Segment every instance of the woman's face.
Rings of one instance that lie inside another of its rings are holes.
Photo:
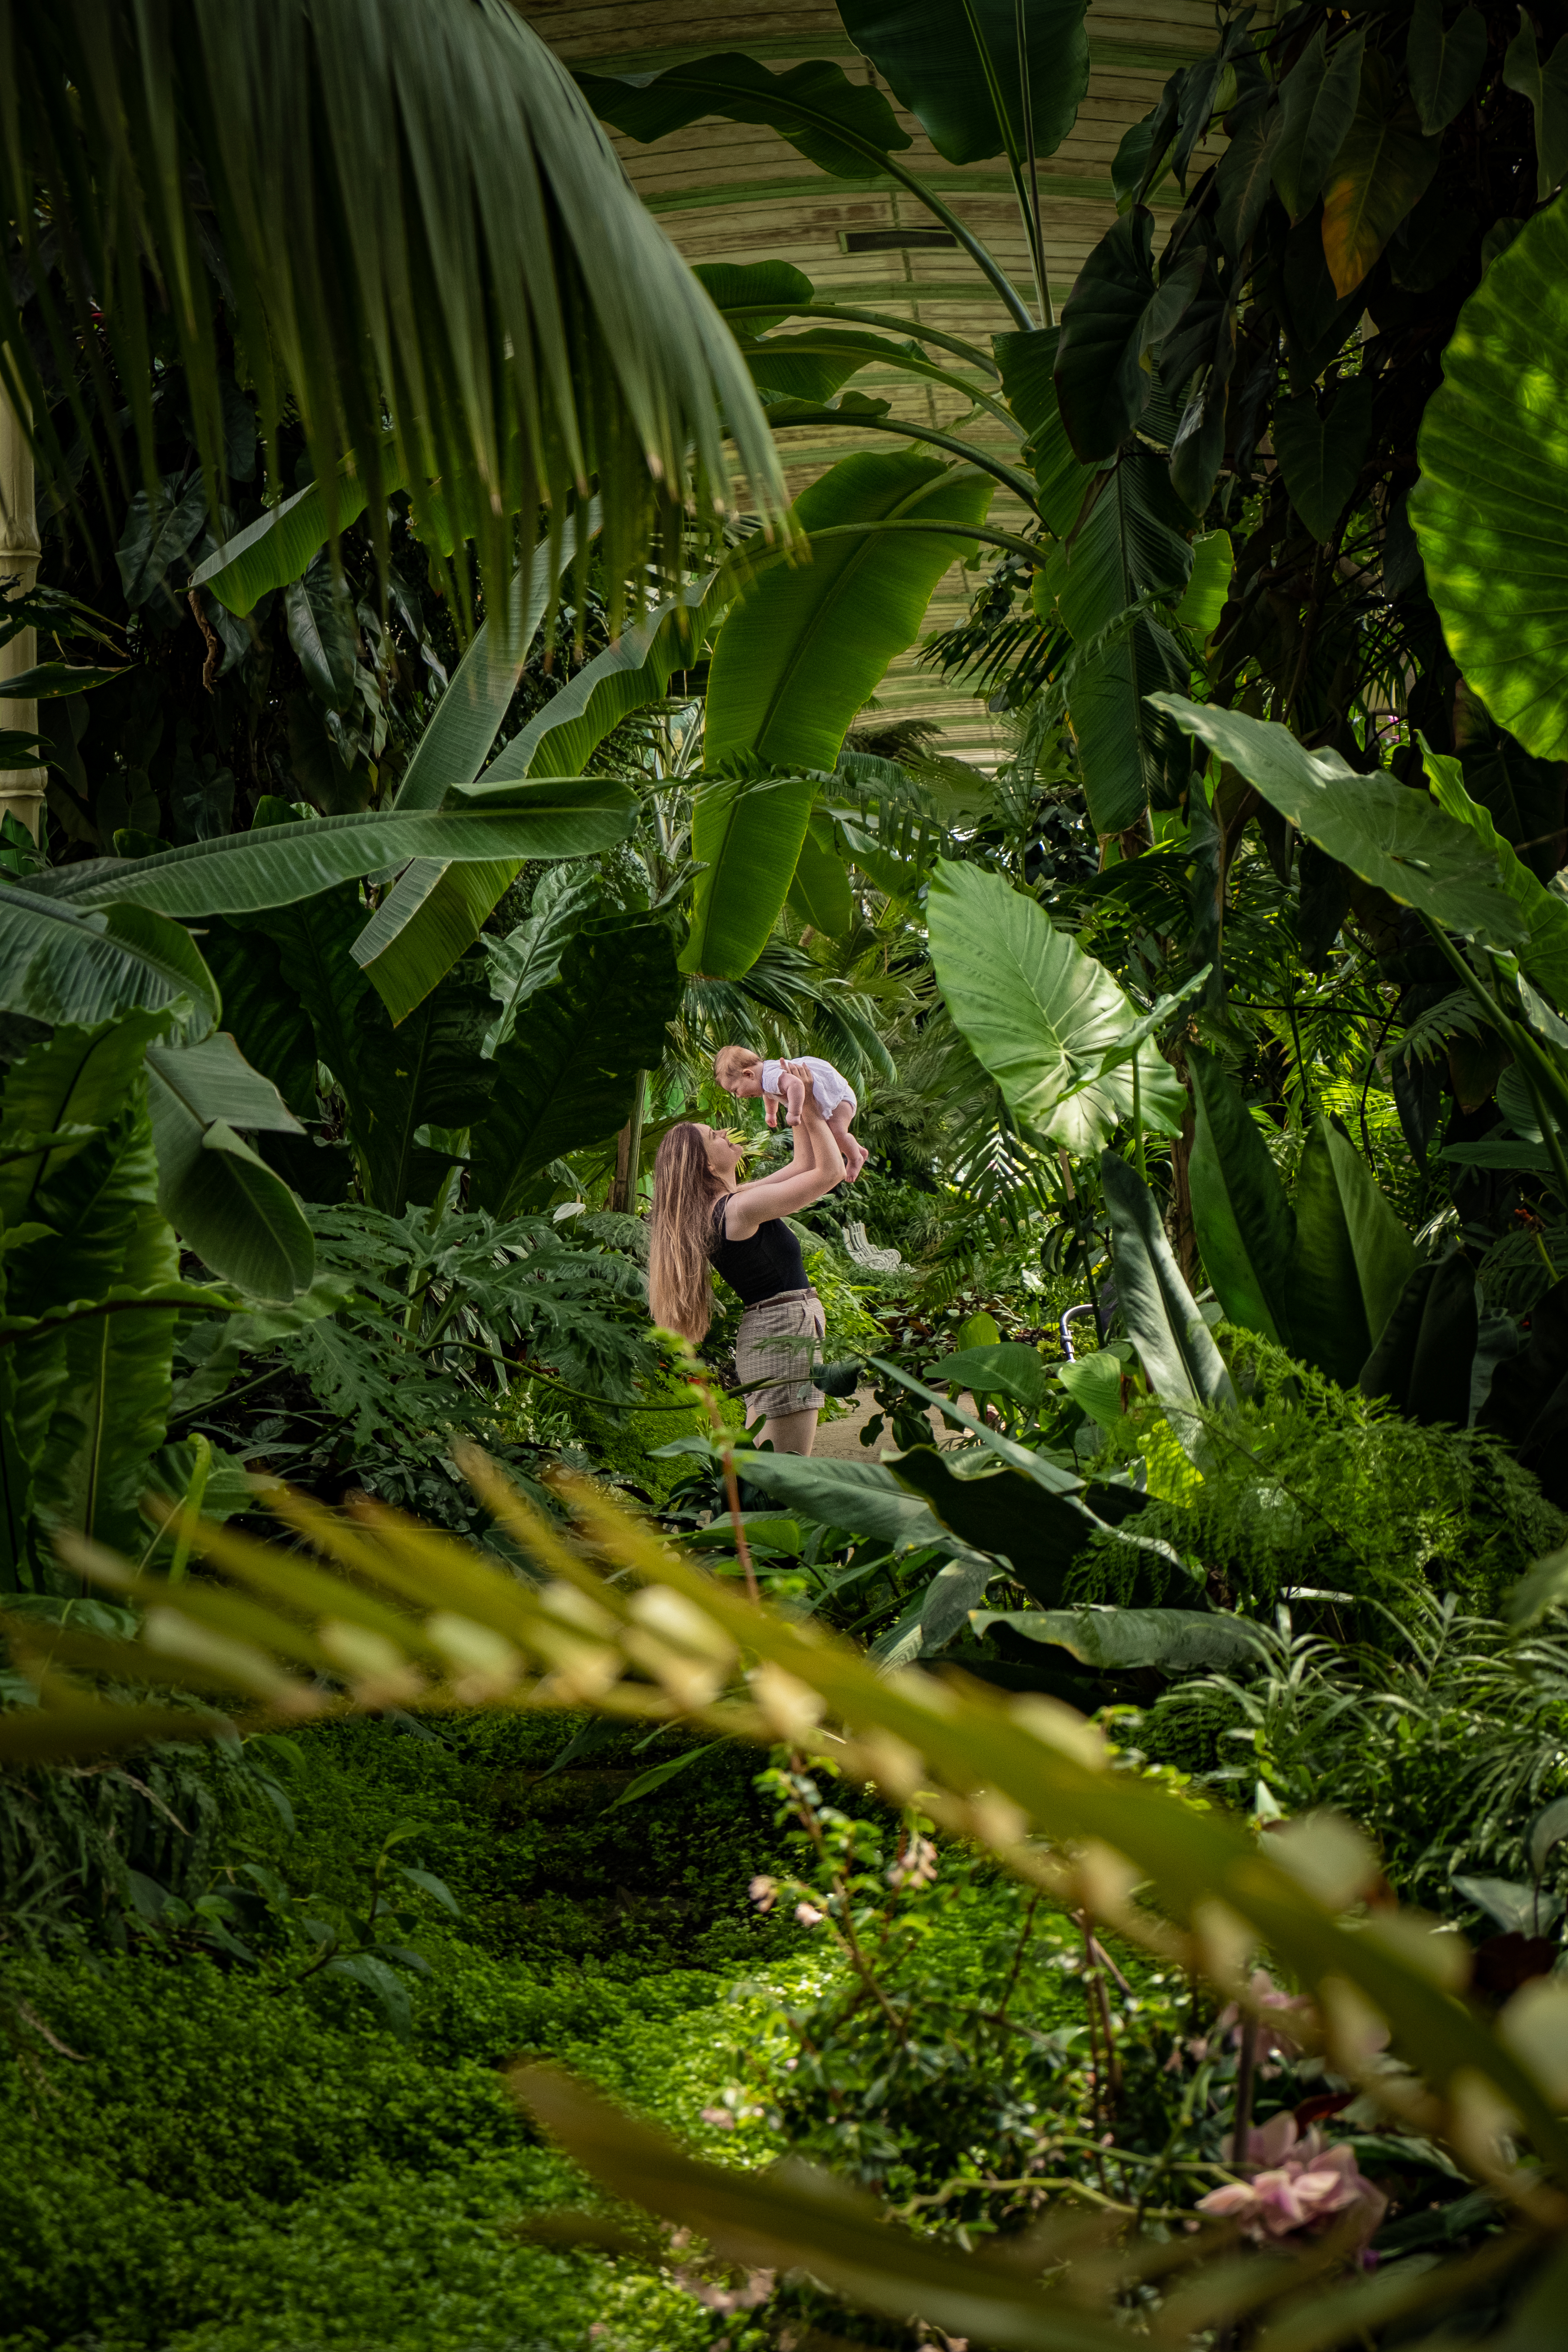
[[[703,1141],[708,1165],[712,1173],[726,1183],[733,1182],[737,1166],[742,1156],[742,1147],[732,1141],[725,1130],[699,1123],[699,1132]]]

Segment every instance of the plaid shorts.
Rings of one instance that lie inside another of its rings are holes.
[[[820,1408],[826,1398],[811,1379],[825,1328],[825,1312],[818,1296],[809,1288],[776,1294],[744,1309],[735,1349],[736,1378],[744,1389],[748,1423],[760,1416],[772,1418]]]

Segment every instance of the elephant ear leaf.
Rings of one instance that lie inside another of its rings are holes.
[[[1528,925],[1529,938],[1518,950],[1521,968],[1535,985],[1547,992],[1559,1008],[1568,1008],[1568,902],[1542,885],[1497,830],[1489,813],[1472,799],[1465,786],[1463,767],[1458,759],[1433,753],[1422,740],[1425,769],[1435,799],[1447,815],[1468,827],[1496,866],[1500,880]]]
[[[1289,1316],[1298,1354],[1345,1388],[1353,1387],[1396,1307],[1416,1264],[1415,1248],[1346,1134],[1330,1118],[1319,1116],[1301,1157],[1295,1199],[1296,1234],[1291,1264]]]
[[[1424,411],[1417,445],[1420,475],[1408,502],[1428,585],[1453,658],[1492,717],[1538,758],[1568,757],[1568,449],[1552,422],[1568,411],[1568,208],[1559,203],[1534,215],[1493,265],[1463,308],[1443,357],[1443,379]]]
[[[1120,1157],[1109,1150],[1101,1155],[1101,1178],[1110,1224],[1118,1302],[1126,1328],[1151,1385],[1184,1451],[1202,1471],[1215,1444],[1204,1419],[1219,1409],[1236,1409],[1236,1392],[1226,1363],[1180,1272],[1165,1235],[1159,1210],[1147,1186]]]
[[[1325,184],[1322,228],[1323,249],[1336,293],[1343,299],[1365,278],[1393,234],[1425,193],[1436,167],[1441,142],[1423,135],[1417,111],[1408,97],[1395,90],[1393,67],[1379,52],[1363,57],[1360,91],[1353,118]]]
[[[1053,923],[1035,899],[1013,889],[1005,877],[970,865],[943,861],[936,868],[927,907],[931,950],[948,1010],[1017,1118],[1072,1150],[1093,1150],[1131,1113],[1134,1045],[1144,1120],[1173,1134],[1180,1127],[1184,1100],[1178,1081],[1152,1043],[1134,1044],[1140,1017],[1112,976]]]
[[[1307,751],[1283,725],[1162,692],[1148,698],[1233,765],[1268,802],[1331,858],[1447,928],[1513,949],[1526,938],[1525,922],[1494,872],[1478,871],[1474,835],[1418,791],[1398,784],[1387,774],[1361,775],[1331,750]]]
[[[1290,1271],[1296,1222],[1271,1157],[1237,1087],[1212,1056],[1189,1047],[1187,1061],[1194,1104],[1195,1133],[1189,1167],[1193,1215],[1203,1264],[1229,1322],[1259,1333],[1291,1350]]]

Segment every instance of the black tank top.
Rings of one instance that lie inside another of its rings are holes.
[[[749,1307],[780,1293],[808,1288],[800,1244],[785,1222],[776,1217],[762,1223],[754,1235],[741,1241],[730,1238],[725,1226],[728,1194],[714,1206],[710,1253],[718,1272]]]

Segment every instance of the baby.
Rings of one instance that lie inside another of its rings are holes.
[[[842,1075],[825,1060],[808,1055],[795,1057],[795,1066],[809,1073],[815,1103],[844,1152],[847,1181],[855,1181],[869,1156],[848,1129],[858,1107],[856,1094]],[[745,1048],[728,1045],[714,1056],[714,1070],[719,1086],[737,1098],[763,1097],[768,1127],[776,1127],[778,1105],[790,1082],[779,1059],[765,1060]]]

